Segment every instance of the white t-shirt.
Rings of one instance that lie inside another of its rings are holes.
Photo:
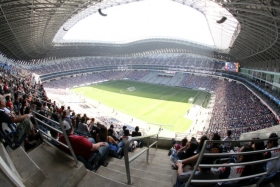
[[[223,144],[224,148],[229,148],[231,145],[232,144],[227,142]],[[233,139],[231,137],[227,136],[221,141],[230,141]]]
[[[243,171],[245,166],[233,166],[229,169],[231,169],[230,172],[230,174],[228,178],[230,179],[240,177]]]
[[[230,179],[240,177],[243,171],[245,166],[231,166],[230,168],[230,164],[234,164],[233,163],[229,163],[230,170],[230,175],[229,173],[228,179]],[[212,169],[213,172],[217,172],[219,171],[224,172],[226,169],[226,167],[222,167],[221,169]],[[238,182],[238,180],[234,181],[231,182]],[[224,183],[222,182],[220,183],[218,184],[220,184]]]

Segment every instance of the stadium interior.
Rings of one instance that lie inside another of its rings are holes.
[[[279,34],[280,16],[280,0],[274,0],[14,0],[0,0],[0,7],[0,179],[0,187],[20,186],[35,187],[39,186],[82,187],[86,186],[105,187],[145,186],[150,187],[184,187],[188,186],[235,187],[243,186],[252,187],[279,187],[280,165],[280,146],[278,145],[280,133],[280,38]],[[112,41],[108,39],[114,36],[120,38],[122,33],[124,39]],[[199,14],[193,16],[186,14],[190,9]],[[146,31],[152,35],[132,35]],[[211,43],[203,43],[206,34]],[[194,36],[187,31],[195,29]],[[84,27],[77,28],[83,21]],[[203,25],[206,31],[197,25]]]

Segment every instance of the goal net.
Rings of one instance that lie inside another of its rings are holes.
[[[128,90],[126,91],[132,92],[136,90],[136,88],[134,87],[130,87],[126,89]]]

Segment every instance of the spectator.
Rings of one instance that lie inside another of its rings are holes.
[[[209,140],[207,136],[205,135],[203,135],[200,139],[200,140],[196,153],[199,154],[202,149],[203,145],[206,140]]]
[[[13,104],[11,100],[11,97],[10,96],[6,96],[6,107],[12,110],[13,110]]]
[[[108,130],[108,136],[112,136],[111,137],[115,139],[113,140],[120,142],[120,141],[117,137],[113,135],[113,130],[114,129],[110,128]]]
[[[195,173],[193,177],[193,179],[200,180],[209,180],[214,179],[212,180],[219,179],[219,174],[218,172],[214,172],[210,169],[212,168],[202,168],[198,167],[198,171],[195,171]],[[185,171],[183,169],[183,165],[181,162],[177,162],[176,166],[178,167],[177,176],[178,174],[176,185],[175,183],[175,187],[181,187],[181,185],[189,180],[189,178],[194,171],[193,170]],[[205,157],[204,159],[203,157],[200,164],[213,164],[213,159],[209,157]],[[215,185],[217,183],[194,183],[195,186],[204,186],[206,187]]]
[[[266,149],[277,148],[279,147],[278,142],[278,135],[275,133],[271,133],[269,137],[271,139],[269,140],[268,140]],[[280,159],[275,163],[276,164],[272,166],[272,163],[275,161],[268,161],[266,165],[266,170],[268,170],[271,168],[269,167],[273,167],[270,172],[270,173],[274,173],[278,171],[279,171],[280,167]],[[265,158],[270,158],[274,157],[279,156],[280,152],[280,148],[275,150],[265,152]]]
[[[231,134],[232,134],[231,130],[227,130],[227,136],[222,140],[225,141],[232,141],[232,139]],[[223,152],[226,152],[230,150],[231,143],[229,142],[223,144],[223,148],[225,151]]]
[[[177,141],[173,141],[173,146],[169,151],[168,156],[173,155],[171,154],[177,153],[177,150],[178,152],[181,148],[185,147],[188,141],[187,138],[183,138],[181,142],[182,143],[177,143]]]
[[[128,126],[123,126],[123,127],[119,132],[119,138],[120,138],[124,135],[124,131],[127,127]]]
[[[177,163],[175,162],[179,159],[182,160],[193,156],[196,154],[194,153],[198,146],[197,140],[193,139],[189,142],[187,142],[185,147],[183,147],[176,152],[175,154],[171,155],[171,157],[170,157],[172,162]]]
[[[70,143],[75,154],[80,156],[84,158],[85,160],[89,160],[93,155],[95,151],[99,151],[98,155],[91,164],[95,165],[95,170],[96,170],[102,165],[107,168],[108,163],[106,163],[106,159],[109,152],[109,147],[108,143],[104,142],[95,143],[95,142],[92,138],[86,139],[86,138],[82,136],[78,136],[73,134],[74,130],[73,126],[67,121],[63,120],[63,125],[64,127]],[[65,137],[62,135],[59,136],[59,141],[65,144],[66,144]],[[69,149],[65,147],[60,145],[60,148],[65,151],[69,153],[70,153]]]
[[[23,102],[22,100],[20,111],[19,110],[20,115],[22,115],[26,113],[25,111],[28,106],[29,108],[29,105],[27,101],[25,100],[27,99],[23,99]]]
[[[85,118],[85,122],[87,122],[90,118],[86,116],[88,115],[84,114],[82,118]]]
[[[76,126],[76,129],[78,129],[78,124],[79,124],[81,119],[80,114],[77,114],[76,119],[76,124],[75,122]]]
[[[112,136],[117,137],[118,137],[118,135],[116,131],[114,129],[114,125],[112,123],[110,126],[110,130],[111,128],[113,132],[112,135]]]
[[[110,136],[108,136],[108,131],[106,127],[102,126],[99,131],[99,133],[98,133],[96,138],[97,140],[97,142],[104,141],[102,142],[107,142],[109,145],[110,146],[109,155],[110,156],[117,158],[121,158],[122,146],[123,145],[121,141],[119,144]]]
[[[61,108],[59,108],[58,113],[61,117],[63,110],[64,112],[64,106],[61,106]]]
[[[217,143],[210,143],[210,145],[206,147],[206,150],[210,152],[211,153],[221,153],[222,151],[222,147]],[[220,135],[219,137],[218,133],[214,133],[211,140],[221,140]]]
[[[10,133],[11,132],[15,130],[15,129],[19,131],[18,135],[14,137],[11,137],[11,141],[15,143],[19,143],[17,142],[27,133],[29,134],[30,138],[32,137],[33,139],[38,140],[40,135],[35,133],[33,124],[31,123],[30,119],[31,115],[29,114],[25,114],[17,117],[11,111],[8,115],[5,110],[6,102],[3,95],[0,95],[0,131],[4,134]],[[36,146],[36,142],[35,144],[30,144],[28,140],[29,139],[26,139],[24,145],[26,151]]]
[[[132,138],[129,134],[129,130],[128,129],[124,129],[124,134],[121,139],[122,141],[123,146],[122,144],[123,148],[124,147],[126,142]],[[135,148],[135,143],[137,143],[137,141],[133,142],[130,142],[129,147],[129,151],[133,151]]]
[[[139,128],[137,125],[135,128],[135,131],[132,132],[132,137],[142,136],[141,132],[139,132]],[[137,140],[137,147],[143,148],[141,147],[143,147],[141,138],[140,140]]]
[[[4,93],[10,93],[11,91],[8,86],[7,82],[5,80],[4,82],[4,86],[3,90],[4,88]]]
[[[85,118],[81,118],[81,120],[79,124],[78,125],[78,131],[85,134],[89,133],[90,126],[89,128],[88,126],[85,122],[86,119]]]
[[[231,179],[239,177],[248,176],[253,174],[252,165],[250,164],[246,165],[232,166],[231,165],[229,173],[228,178]],[[248,154],[244,155],[237,155],[237,163],[248,162],[252,161],[254,156],[252,155],[254,154]],[[237,151],[240,152],[248,152],[253,151],[253,148],[250,146],[246,144]],[[217,169],[214,171],[223,173],[226,172],[226,167],[221,167]],[[237,180],[232,183],[244,183],[248,181],[249,180],[243,180],[239,181]],[[230,167],[230,164],[229,165]]]
[[[258,174],[264,172],[265,172],[265,168],[264,170],[266,164],[264,161],[263,163],[253,164],[252,166],[253,174]],[[264,150],[265,146],[264,147],[264,142],[261,140],[256,140],[252,142],[252,147],[254,151],[263,150]],[[264,153],[257,153],[252,156],[254,156],[253,160],[255,161],[262,160],[265,158],[264,155]]]

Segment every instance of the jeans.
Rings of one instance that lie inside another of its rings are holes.
[[[94,160],[94,164],[101,164],[105,163],[107,156],[109,152],[109,149],[110,147],[108,143],[107,142],[105,146],[101,146],[98,150],[99,153],[98,154]],[[94,144],[95,144],[95,140],[92,138],[88,138],[88,142],[89,141]],[[90,159],[88,160],[92,160],[92,157],[96,156],[95,155],[95,153],[94,153]]]
[[[110,147],[108,143],[107,142],[105,146],[102,146],[98,149],[99,153],[97,157],[96,158],[94,163],[96,164],[96,163],[100,164],[104,164],[108,155]]]

